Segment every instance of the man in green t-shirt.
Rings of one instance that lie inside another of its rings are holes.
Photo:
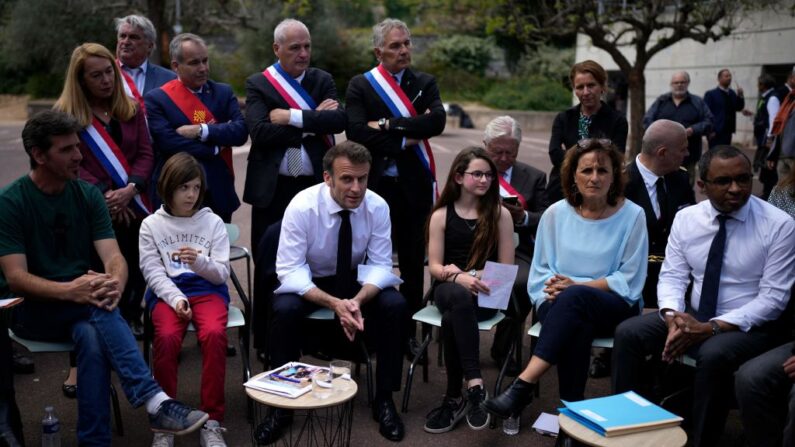
[[[23,296],[27,300],[16,311],[13,329],[18,336],[43,340],[73,340],[77,354],[78,412],[77,436],[79,445],[110,445],[109,393],[111,368],[116,371],[130,403],[135,407],[146,405],[152,430],[180,434],[196,430],[207,420],[208,415],[169,398],[152,378],[127,325],[116,308],[127,279],[127,265],[117,245],[104,199],[97,188],[77,178],[82,157],[77,132],[81,129],[74,118],[61,112],[45,111],[29,119],[22,132],[23,145],[30,158],[31,171],[2,189],[0,198],[0,296],[13,295]]]

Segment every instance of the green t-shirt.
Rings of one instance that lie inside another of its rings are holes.
[[[115,238],[104,198],[96,187],[81,180],[67,181],[63,192],[53,195],[45,194],[35,185],[27,174],[0,190],[0,256],[12,254],[26,254],[28,273],[53,281],[69,281],[87,272],[92,264],[93,241]],[[10,294],[5,277],[0,270],[0,297]]]

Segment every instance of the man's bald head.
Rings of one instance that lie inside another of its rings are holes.
[[[664,175],[677,170],[687,155],[687,135],[683,125],[671,120],[662,119],[654,122],[647,128],[642,140],[641,151],[645,164],[658,175]]]

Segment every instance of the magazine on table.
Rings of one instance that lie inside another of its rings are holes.
[[[322,367],[298,362],[290,362],[280,367],[260,374],[246,382],[244,386],[261,391],[267,392],[290,398],[296,398],[310,391],[311,391],[311,377],[316,371],[326,369]]]

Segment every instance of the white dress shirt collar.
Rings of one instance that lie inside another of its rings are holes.
[[[656,217],[659,218],[661,215],[657,194],[656,183],[660,176],[658,176],[646,167],[641,161],[640,153],[635,158],[636,165],[644,183],[653,210]]]
[[[500,174],[506,182],[510,184],[512,177],[513,166],[510,166],[507,170]]]
[[[747,220],[750,210],[750,206],[751,200],[749,196],[749,199],[741,208],[736,211],[732,213],[728,213],[728,215],[737,220],[743,222]],[[709,206],[707,212],[711,221],[714,221],[718,215],[727,214],[722,212],[718,210],[713,206]]]
[[[326,212],[330,215],[336,214],[340,211],[344,209],[331,195],[331,188],[324,184],[324,187],[321,188],[320,195],[324,203],[326,210]],[[358,214],[365,204],[365,200],[363,199],[359,206],[353,209],[348,209],[354,214]]]

